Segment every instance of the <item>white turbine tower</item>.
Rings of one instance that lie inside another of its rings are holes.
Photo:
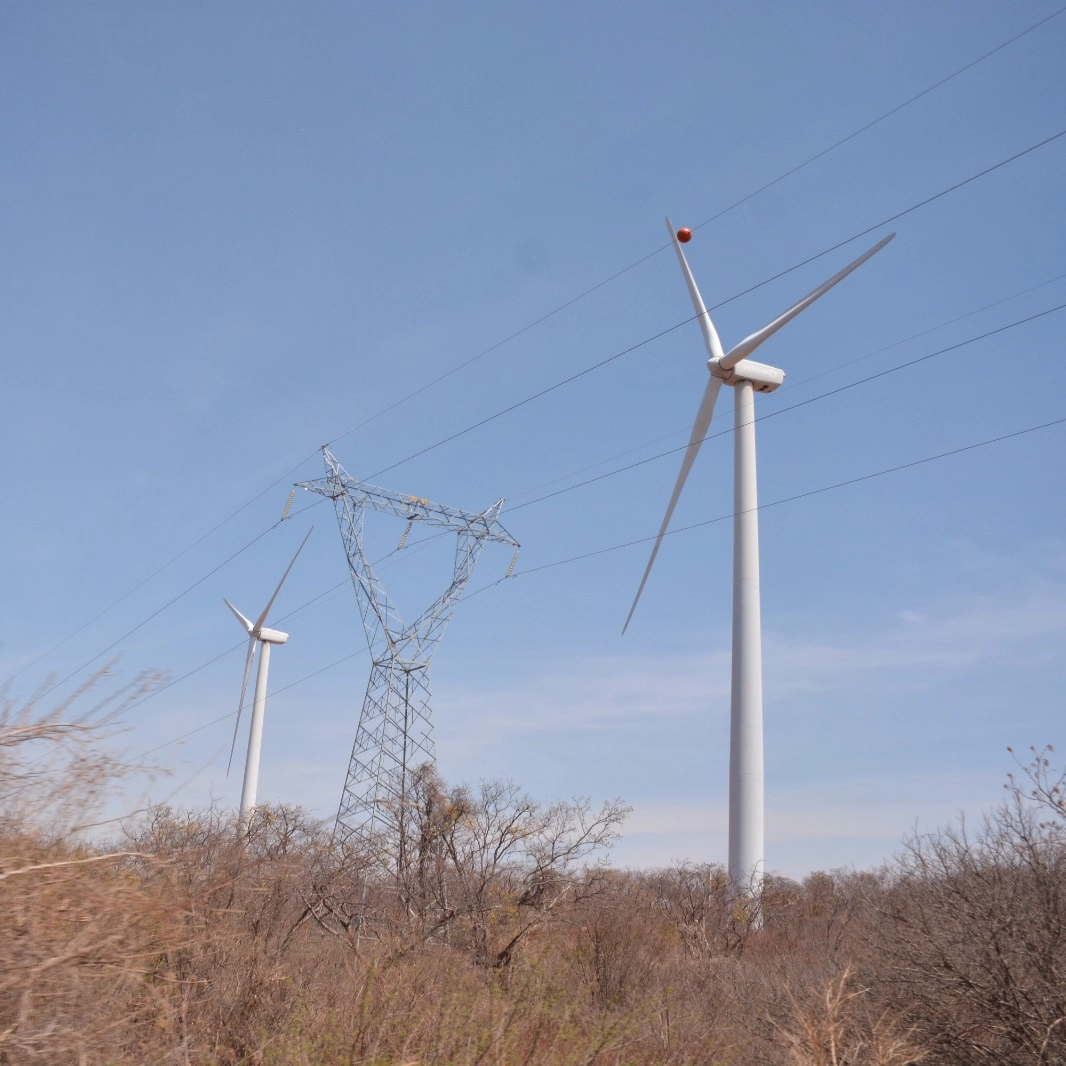
[[[240,722],[257,643],[260,647],[260,651],[239,815],[243,821],[255,805],[264,719],[271,644],[285,644],[289,634],[263,626],[282,586],[314,527],[305,536],[269,601],[254,624],[223,597],[223,601],[236,617],[249,636],[249,641],[242,687],[227,773],[231,766]]]
[[[707,347],[710,374],[668,507],[622,633],[628,627],[701,444],[706,439],[718,393],[723,383],[735,389],[734,458],[734,532],[728,872],[731,889],[736,896],[759,896],[764,872],[764,791],[762,678],[754,391],[773,392],[784,380],[784,371],[747,358],[766,340],[890,242],[892,233],[767,325],[725,353],[677,238],[691,239],[691,231],[675,231],[668,217],[666,221]]]

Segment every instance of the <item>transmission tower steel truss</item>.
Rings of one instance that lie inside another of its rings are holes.
[[[334,839],[342,844],[364,844],[373,848],[388,867],[403,868],[412,777],[422,765],[435,762],[429,679],[429,662],[456,608],[484,545],[490,541],[520,547],[498,521],[503,499],[477,515],[412,496],[396,493],[353,479],[325,447],[326,477],[297,486],[332,498],[373,663],[335,826]],[[409,522],[401,546],[414,522],[422,523],[456,535],[452,583],[411,623],[406,625],[371,566],[363,546],[364,517],[368,510],[394,515]],[[381,854],[381,841],[394,842],[387,854]]]

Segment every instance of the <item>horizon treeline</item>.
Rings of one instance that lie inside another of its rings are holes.
[[[816,872],[799,881],[769,875],[756,903],[732,900],[721,867],[687,863],[653,870],[613,870],[604,860],[628,813],[622,803],[537,802],[507,781],[449,788],[428,765],[415,773],[399,827],[340,847],[324,825],[291,806],[260,806],[244,824],[227,810],[178,811],[160,805],[129,819],[106,840],[85,830],[125,768],[103,742],[123,699],[111,696],[100,713],[73,714],[73,701],[45,713],[37,700],[0,706],[0,1066],[30,1063],[309,1066],[431,1064],[767,1064],[771,1066],[874,1066],[1066,1063],[1066,804],[1063,777],[1044,748],[1008,777],[1004,801],[973,827],[961,823],[909,839],[898,856],[877,870]]]

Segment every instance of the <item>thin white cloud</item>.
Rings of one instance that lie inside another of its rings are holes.
[[[449,718],[475,720],[477,731],[496,730],[518,733],[548,733],[564,729],[599,729],[608,724],[667,716],[676,718],[705,712],[709,700],[729,705],[729,650],[708,655],[660,657],[653,661],[639,657],[603,656],[581,659],[555,675],[545,674],[508,686],[471,689],[445,694],[437,704]]]
[[[766,849],[768,870],[799,878],[812,870],[844,866],[867,867],[876,865],[901,848],[903,842],[913,831],[928,832],[953,822],[963,813],[973,818],[1002,798],[1001,781],[994,773],[976,771],[853,778],[786,790],[769,790],[766,814]],[[617,865],[643,867],[667,865],[679,861],[724,861],[727,835],[727,806],[702,799],[688,803],[639,802],[626,822],[624,836],[611,859]]]
[[[800,640],[774,630],[763,637],[767,701],[798,694],[865,689],[876,680],[879,691],[914,690],[978,669],[1017,669],[1052,656],[1066,635],[1066,586],[1051,581],[1028,582],[1029,587],[995,596],[955,596],[900,610],[863,632],[836,632],[819,641]],[[485,743],[506,734],[551,734],[563,730],[585,730],[640,720],[707,716],[709,706],[728,710],[730,670],[729,649],[698,655],[678,653],[581,658],[551,674],[541,662],[534,677],[517,679],[513,685],[471,688],[442,694],[438,705],[449,719],[464,724]],[[798,620],[793,632],[802,633],[804,625]]]

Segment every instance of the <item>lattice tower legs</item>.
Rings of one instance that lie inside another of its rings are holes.
[[[407,835],[412,776],[423,764],[436,762],[432,728],[428,665],[388,658],[373,665],[357,730],[335,828],[335,837],[339,842],[372,849],[378,854],[384,846],[391,852],[375,855],[384,867],[396,871],[403,869],[405,857],[402,853]]]

